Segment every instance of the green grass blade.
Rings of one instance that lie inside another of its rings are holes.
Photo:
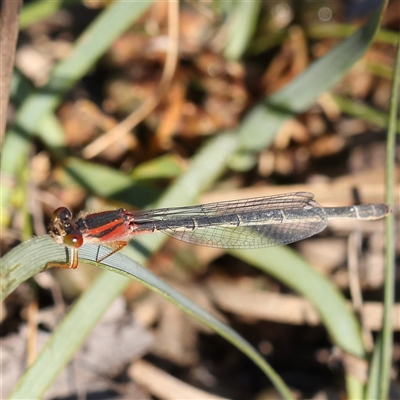
[[[157,185],[153,184],[153,181],[166,178],[175,178],[183,174],[183,170],[174,157],[169,155],[154,159],[135,168],[131,174],[110,167],[72,157],[67,158],[63,163],[63,173],[59,175],[59,182],[64,186],[76,185],[97,196],[112,200],[116,200],[136,208],[143,208],[155,202],[162,195],[162,189]],[[99,185],[99,176],[102,176],[102,184]]]
[[[391,369],[393,345],[393,329],[392,325],[393,311],[393,306],[395,299],[395,228],[395,217],[393,213],[386,218],[385,253],[385,261],[384,312],[382,326],[380,378],[379,381],[379,398],[389,398],[390,374]],[[400,40],[397,47],[397,55],[396,64],[394,71],[390,110],[390,115],[386,153],[386,187],[385,202],[392,207],[393,211],[399,195],[394,193],[395,181],[395,167],[396,127],[398,119],[399,92],[400,76]]]
[[[65,0],[54,0],[50,1],[46,0],[40,0],[28,4],[24,6],[21,12],[20,19],[20,29],[24,29],[48,17],[52,16],[55,12],[64,7],[71,6],[75,4],[80,4],[71,1]]]
[[[65,138],[63,129],[59,121],[53,113],[48,113],[40,121],[38,129],[38,136],[41,138],[52,154],[52,156],[62,159],[68,154],[68,151],[64,145]],[[14,104],[20,106],[23,101],[35,90],[31,84],[19,71],[15,70],[13,74],[10,96]]]
[[[363,120],[370,123],[374,124],[379,127],[385,128],[388,127],[389,121],[389,117],[388,115],[373,108],[364,104],[362,104],[354,100],[346,98],[342,96],[332,95],[333,99],[339,107],[342,112],[347,114],[355,118]],[[395,128],[398,134],[400,132],[400,121],[397,121]]]
[[[162,192],[160,188],[136,180],[127,173],[109,167],[71,157],[64,161],[64,172],[66,173],[61,175],[61,181],[67,186],[70,184],[75,184],[100,197],[111,199],[130,204],[133,207],[142,208],[152,203],[160,196]],[[99,186],[99,176],[101,176],[102,184]]]
[[[349,36],[355,32],[357,28],[355,24],[349,25],[350,24],[330,23],[326,23],[322,24],[320,23],[318,24],[312,25],[306,28],[306,32],[309,37],[313,39],[334,38],[345,38]],[[384,43],[392,45],[396,45],[400,37],[399,33],[393,31],[381,29],[375,36],[374,41],[380,43]]]
[[[247,1],[245,0],[236,0],[233,8],[230,13],[229,17],[227,37],[227,41],[224,54],[227,59],[237,60],[243,55],[252,37],[255,30],[261,4],[260,0]]]
[[[372,400],[379,399],[380,380],[381,376],[380,370],[382,365],[382,336],[379,336],[375,344],[375,347],[370,365],[369,375],[366,390],[365,399]]]

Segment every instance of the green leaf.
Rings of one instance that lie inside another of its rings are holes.
[[[64,162],[64,170],[65,174],[61,175],[61,181],[77,184],[91,193],[104,198],[112,199],[132,205],[133,207],[142,208],[154,202],[161,194],[161,190],[156,187],[134,179],[127,173],[105,166],[71,157]]]
[[[315,39],[330,38],[328,39],[337,38],[345,38],[351,35],[357,30],[357,26],[355,24],[349,25],[350,24],[328,23],[318,24],[312,25],[306,28],[307,35],[311,38]],[[375,42],[396,45],[399,39],[399,34],[393,31],[381,29],[377,33],[374,39]]]
[[[78,185],[93,194],[104,198],[113,199],[130,205],[137,208],[142,208],[155,202],[161,195],[161,190],[151,182],[152,180],[176,177],[182,174],[183,170],[179,166],[174,157],[168,155],[151,160],[136,168],[130,173],[123,172],[110,167],[72,157],[67,158],[63,163],[63,172],[60,176],[59,181],[64,187],[73,184]]]
[[[260,0],[247,1],[245,0],[236,0],[234,6],[229,15],[227,38],[227,41],[224,53],[226,58],[236,60],[242,56],[248,45],[252,37],[255,30],[261,4]]]
[[[370,367],[365,399],[369,399],[374,400],[380,398],[379,392],[380,386],[381,375],[380,371],[382,366],[382,338],[383,337],[379,336],[375,344],[375,348],[373,354]]]
[[[24,29],[52,15],[61,8],[75,5],[79,5],[79,3],[68,0],[54,0],[50,1],[46,0],[40,0],[28,4],[24,6],[21,12],[20,19],[20,29]]]
[[[179,159],[175,156],[168,154],[151,160],[141,164],[134,169],[131,174],[132,178],[139,180],[152,179],[171,178],[175,178],[181,175],[184,171],[183,166],[179,163]]]
[[[389,123],[389,116],[386,114],[366,105],[344,97],[343,96],[333,95],[332,97],[342,112],[347,114],[355,118],[363,120],[370,123],[374,124],[379,127],[386,128]],[[397,133],[400,133],[400,121],[397,121],[396,127]]]

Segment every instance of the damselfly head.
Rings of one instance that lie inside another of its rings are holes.
[[[49,232],[54,241],[59,244],[63,244],[69,247],[77,249],[82,246],[83,242],[83,238],[81,233],[77,227],[72,221],[72,215],[71,211],[64,207],[60,207],[55,210],[52,215],[50,221]]]

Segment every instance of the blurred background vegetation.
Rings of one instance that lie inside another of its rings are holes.
[[[3,254],[33,236],[45,235],[52,210],[65,205],[76,213],[122,207],[133,209],[161,206],[174,206],[299,191],[315,192],[317,202],[325,206],[383,202],[385,193],[386,131],[389,121],[390,97],[400,22],[400,1],[390,1],[382,16],[381,29],[371,44],[379,1],[212,1],[74,2],[61,0],[26,2],[21,9],[19,31],[2,154],[1,247]],[[239,332],[263,355],[298,398],[340,398],[351,389],[349,374],[368,382],[366,355],[371,354],[381,325],[384,259],[383,221],[357,223],[337,222],[319,236],[291,246],[299,255],[279,250],[252,256],[192,246],[172,240],[141,262],[165,281]],[[196,398],[271,399],[279,397],[262,372],[240,351],[137,282],[123,283],[103,308],[109,310],[86,341],[49,390],[41,389],[46,398],[178,398]],[[94,286],[100,270],[84,263],[75,271],[46,271],[19,285],[2,304],[3,396],[7,396],[76,299]],[[322,282],[331,282],[351,306],[361,326],[360,344],[346,346],[350,333],[340,337],[341,322],[320,303],[339,302],[333,293],[317,293]],[[400,304],[396,304],[392,364],[393,398],[400,397]],[[369,37],[333,54],[332,49],[364,25],[369,17]],[[318,284],[300,272],[304,261],[313,268]],[[327,63],[313,70],[314,61],[330,54]],[[394,190],[399,194],[400,183],[396,180]],[[400,250],[397,240],[397,266]]]

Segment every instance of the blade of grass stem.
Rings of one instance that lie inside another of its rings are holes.
[[[152,185],[148,183],[133,179],[128,173],[106,166],[72,157],[65,159],[63,166],[63,173],[60,177],[60,182],[67,183],[78,186],[97,196],[126,203],[136,208],[143,208],[154,202],[161,195],[162,191],[159,186]],[[102,184],[99,186],[99,176],[102,176]]]
[[[38,129],[38,135],[46,146],[53,157],[61,160],[69,154],[69,150],[65,146],[64,140],[65,140],[63,129],[58,119],[53,113],[47,113],[40,121]],[[13,103],[19,106],[24,102],[25,98],[29,97],[34,91],[32,84],[18,71],[16,69],[13,74],[10,94]]]
[[[25,5],[22,10],[20,18],[20,30],[22,30],[53,15],[57,11],[62,8],[70,6],[71,7],[79,4],[72,1],[66,0],[54,0],[50,1],[46,0],[40,0]]]
[[[224,53],[225,57],[229,59],[236,60],[242,56],[246,49],[252,37],[255,30],[261,4],[260,0],[247,1],[245,0],[238,0],[233,4],[233,8],[229,16],[227,37],[227,41]]]
[[[382,326],[381,355],[381,360],[379,385],[379,398],[385,399],[389,397],[390,374],[391,368],[393,344],[393,330],[392,326],[393,310],[393,305],[395,297],[395,228],[394,230],[395,217],[393,213],[386,217],[385,256],[384,302],[384,310]],[[397,53],[396,64],[394,71],[391,100],[386,155],[386,190],[385,201],[394,211],[395,201],[395,195],[394,191],[395,181],[395,160],[396,130],[399,100],[400,68],[400,39],[397,48]]]
[[[357,26],[355,24],[349,25],[350,24],[327,23],[322,24],[318,24],[312,25],[306,28],[306,32],[309,37],[313,39],[332,38],[345,38],[351,35],[357,30]],[[374,42],[396,45],[400,37],[399,33],[393,31],[381,29],[377,33],[374,39]]]
[[[364,104],[362,104],[354,100],[346,98],[342,96],[336,95],[332,95],[333,99],[339,107],[342,112],[347,114],[355,118],[363,120],[370,123],[374,124],[379,127],[385,128],[388,127],[389,121],[389,116],[386,114]],[[395,123],[395,130],[400,134],[400,120]]]
[[[380,369],[382,365],[382,335],[379,335],[376,342],[375,347],[370,364],[370,368],[366,391],[365,398],[369,400],[379,399],[380,381],[381,374]]]

